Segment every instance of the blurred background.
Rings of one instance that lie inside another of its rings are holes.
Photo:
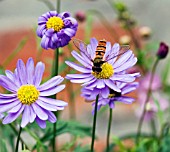
[[[22,49],[26,51],[20,51],[16,57],[6,66],[9,69],[13,69],[18,58],[21,58],[26,61],[29,56],[32,56],[33,58],[37,58],[35,51],[40,48],[37,45],[37,38],[35,38],[35,32],[37,25],[37,21],[38,17],[50,10],[45,4],[43,0],[0,0],[0,65],[4,62],[6,58],[17,46],[20,42],[22,40],[26,37],[28,40]],[[170,13],[169,15],[170,1],[168,0],[151,0],[147,1],[139,0],[122,0],[127,6],[129,10],[136,22],[138,28],[142,26],[148,26],[151,30],[151,37],[148,41],[152,41],[157,42],[156,47],[152,48],[158,48],[159,42],[163,41],[170,45]],[[120,28],[117,22],[117,17],[116,10],[115,12],[108,1],[109,0],[61,0],[61,12],[66,11],[70,11],[73,17],[78,11],[82,11],[86,12],[90,10],[96,10],[100,14],[93,18],[92,29],[92,33],[88,34],[85,32],[86,24],[84,23],[79,23],[79,28],[77,33],[76,38],[82,39],[86,36],[95,37],[99,39],[104,38],[112,42],[116,42],[114,35],[110,35],[105,26],[101,23],[100,18],[105,18],[112,28],[113,26],[116,31],[122,35],[126,34],[126,32]],[[112,133],[113,135],[120,136],[126,133],[136,132],[138,122],[138,118],[135,113],[136,108],[136,104],[130,105],[116,104],[116,108],[113,110]],[[91,109],[92,111],[91,103],[86,103],[83,98],[78,95],[75,100],[76,111],[75,113],[77,114],[76,119],[86,124],[92,124],[92,120]],[[98,113],[97,124],[97,134],[101,140],[106,135],[106,131],[108,118],[108,108],[107,110],[103,110],[102,114]],[[53,52],[44,50],[41,54],[41,57],[36,60],[42,59],[46,63],[48,68],[52,65],[50,60],[53,56]],[[69,101],[67,91],[58,96],[64,100]],[[69,119],[68,112],[69,114],[69,110],[67,107],[67,112],[64,111],[61,119]],[[143,127],[146,132],[149,131],[149,127],[146,122]],[[53,0],[49,0],[55,9],[57,3]],[[75,85],[73,89],[77,92],[79,92],[79,86]],[[49,70],[46,71],[46,76],[49,76]],[[65,140],[65,135],[61,139]],[[159,68],[158,73],[162,71]],[[132,95],[136,97],[136,93]],[[133,49],[133,43],[132,46]]]

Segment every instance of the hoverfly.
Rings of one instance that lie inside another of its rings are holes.
[[[114,58],[123,54],[129,50],[130,48],[130,46],[128,45],[121,45],[119,51],[115,52],[111,52],[113,53],[107,55],[105,54],[106,48],[106,41],[105,39],[99,40],[98,44],[96,48],[95,55],[93,56],[95,56],[92,60],[92,57],[88,54],[87,49],[88,45],[86,45],[83,41],[76,39],[74,39],[73,42],[77,49],[79,49],[81,53],[81,55],[85,54],[86,57],[91,59],[92,63],[93,61],[92,71],[98,73],[102,71],[102,68],[101,67],[103,63],[107,62],[112,59],[114,59]]]

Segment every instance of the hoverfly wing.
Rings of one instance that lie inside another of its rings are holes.
[[[85,52],[87,49],[87,45],[82,41],[78,39],[74,39],[73,42],[77,49],[81,51],[79,52]]]
[[[86,44],[82,41],[78,39],[74,39],[73,42],[76,47],[80,52],[83,57],[84,55],[88,58],[91,58],[87,51],[87,44]]]
[[[109,56],[111,57],[106,60],[108,61],[123,54],[126,52],[130,49],[130,46],[128,45],[120,45],[120,48],[118,52],[111,53]]]

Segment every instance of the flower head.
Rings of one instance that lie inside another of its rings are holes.
[[[134,55],[130,49],[118,57],[115,57],[119,54],[120,48],[119,44],[115,43],[112,47],[110,42],[106,42],[106,49],[102,60],[97,57],[96,56],[96,50],[98,46],[99,42],[94,38],[92,38],[90,44],[88,44],[86,49],[82,43],[80,43],[80,46],[81,54],[79,54],[75,51],[72,51],[72,53],[73,57],[79,61],[82,65],[77,64],[66,60],[66,64],[78,71],[82,73],[80,74],[67,74],[66,78],[70,80],[71,82],[76,83],[83,83],[83,86],[86,86],[87,89],[94,90],[93,95],[96,96],[96,95],[101,93],[104,98],[107,98],[109,94],[109,89],[111,89],[117,92],[121,92],[120,88],[116,85],[116,82],[126,82],[124,83],[132,82],[140,75],[139,73],[127,74],[126,71],[128,69],[135,65],[137,61],[137,59]]]
[[[169,50],[169,46],[163,42],[161,42],[157,53],[158,58],[161,59],[165,58],[167,55]]]
[[[10,92],[13,92],[10,94],[0,94],[0,113],[2,113],[6,112],[7,114],[3,120],[3,124],[7,124],[12,122],[16,119],[22,114],[22,116],[21,127],[25,127],[28,123],[33,123],[34,119],[41,128],[45,128],[46,126],[46,120],[50,121],[52,123],[56,122],[56,118],[55,116],[51,111],[63,110],[66,105],[67,107],[67,103],[63,101],[59,100],[52,99],[47,97],[55,94],[59,92],[65,88],[65,85],[58,85],[65,79],[60,76],[56,76],[52,78],[43,84],[40,85],[45,67],[43,63],[42,62],[38,62],[34,68],[34,62],[32,58],[29,58],[26,64],[26,66],[20,58],[17,63],[17,68],[16,68],[14,73],[8,70],[6,70],[6,76],[2,75],[0,75],[0,85]]]
[[[64,12],[59,14],[55,11],[51,11],[44,14],[38,18],[38,24],[37,35],[41,38],[42,38],[41,42],[41,46],[45,49],[51,48],[52,49],[58,48],[67,45],[73,36],[75,36],[77,29],[78,25],[77,21],[73,18],[72,18],[68,12]]]
[[[86,13],[83,11],[78,11],[77,13],[76,11],[75,18],[80,22],[84,22],[86,19]]]
[[[109,90],[109,94],[107,98],[103,98],[100,94],[99,96],[98,105],[98,109],[97,107],[98,110],[103,106],[109,105],[110,108],[114,108],[115,106],[115,102],[122,102],[126,104],[131,104],[135,99],[131,97],[130,97],[126,95],[133,91],[138,87],[138,82],[128,83],[124,83],[118,82],[116,83],[117,87],[121,90],[121,92],[117,92],[111,89]],[[95,100],[95,96],[93,96],[93,91],[95,90],[91,90],[84,88],[82,90],[82,96],[86,98],[84,99],[91,100]],[[93,105],[94,108],[95,102],[91,105]]]

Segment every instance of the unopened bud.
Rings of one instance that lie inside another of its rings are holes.
[[[159,48],[157,52],[157,57],[160,59],[162,59],[166,57],[168,53],[169,49],[169,46],[167,45],[163,42],[161,42]]]
[[[119,40],[119,43],[122,45],[128,45],[131,41],[131,37],[127,35],[123,35],[125,36],[121,36]]]
[[[86,15],[84,11],[79,11],[75,14],[75,18],[80,22],[84,22],[86,18]]]
[[[151,36],[151,29],[149,27],[145,26],[144,26],[139,29],[139,33],[142,38],[147,39]]]

